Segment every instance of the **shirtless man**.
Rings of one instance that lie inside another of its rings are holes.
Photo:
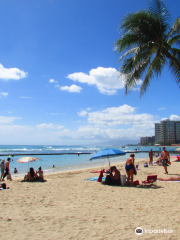
[[[170,162],[170,156],[168,150],[167,152],[164,146],[163,149],[163,150],[161,154],[161,158],[163,161],[163,165],[165,170],[165,174],[168,174],[167,168],[168,164],[168,159]]]
[[[149,152],[149,166],[152,165],[153,165],[153,153],[152,148]]]

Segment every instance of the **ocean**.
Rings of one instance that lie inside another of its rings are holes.
[[[71,170],[83,168],[93,167],[106,165],[109,164],[108,159],[98,159],[90,161],[90,158],[96,154],[97,152],[106,148],[115,148],[126,152],[126,155],[119,156],[114,158],[109,158],[110,162],[114,163],[121,162],[125,162],[129,155],[128,151],[134,151],[136,148],[140,151],[148,151],[151,149],[155,152],[160,150],[160,147],[130,146],[126,146],[124,147],[116,145],[117,146],[72,146],[50,145],[46,146],[42,145],[0,145],[0,159],[4,159],[6,160],[8,156],[6,155],[12,156],[11,158],[10,167],[10,171],[13,177],[18,177],[23,176],[28,170],[28,165],[36,170],[41,166],[44,173],[58,172]],[[41,160],[28,163],[18,163],[17,160],[22,157],[27,156],[30,154],[38,154],[32,156]],[[136,152],[135,155],[135,159],[139,159],[148,158],[148,152]],[[166,150],[176,150],[178,147],[167,147]],[[59,153],[67,153],[64,155],[47,155],[52,153],[54,154]],[[91,153],[89,154],[72,154],[67,154],[70,153]],[[17,168],[18,172],[17,174],[14,174],[14,168]],[[15,154],[21,154],[17,156],[13,156]],[[39,154],[48,154],[46,155],[37,155]],[[55,168],[51,167],[55,164]],[[3,156],[4,153],[6,156]],[[20,156],[22,154],[24,156]]]

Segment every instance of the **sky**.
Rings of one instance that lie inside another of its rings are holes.
[[[148,8],[148,0],[128,0],[124,1],[116,0],[8,0],[0,2],[0,20],[1,24],[0,51],[0,145],[18,145],[22,144],[55,145],[99,145],[108,144],[117,145],[140,142],[140,137],[154,136],[154,123],[159,122],[163,119],[180,120],[179,88],[167,66],[163,70],[161,76],[153,78],[145,94],[140,98],[139,84],[131,93],[125,95],[124,78],[119,76],[119,71],[120,64],[118,60],[120,56],[115,50],[115,43],[121,35],[118,28],[123,18],[128,13]],[[179,0],[165,0],[166,5],[171,13],[172,23],[179,17]]]

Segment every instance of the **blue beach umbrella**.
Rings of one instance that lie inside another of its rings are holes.
[[[103,158],[108,158],[108,159],[109,160],[109,158],[113,157],[116,157],[121,155],[125,155],[126,153],[117,149],[109,148],[102,150],[96,153],[90,160],[98,159]],[[110,161],[109,161],[109,165],[110,165]]]
[[[102,158],[116,157],[121,155],[125,155],[126,153],[117,149],[109,148],[102,150],[96,153],[90,160]]]

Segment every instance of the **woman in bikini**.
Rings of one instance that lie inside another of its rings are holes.
[[[34,168],[30,168],[30,173],[29,171],[27,175],[25,175],[24,180],[27,181],[36,181],[38,178],[37,174],[35,173]]]
[[[40,167],[39,166],[39,171],[36,172],[36,174],[39,174],[38,178],[43,180],[44,179],[43,174],[42,168]]]
[[[133,186],[133,180],[134,166],[134,159],[135,155],[133,153],[131,154],[130,155],[130,156],[127,160],[125,164],[125,169],[128,177],[127,178],[127,182],[129,186],[129,181],[131,177],[131,186]]]

